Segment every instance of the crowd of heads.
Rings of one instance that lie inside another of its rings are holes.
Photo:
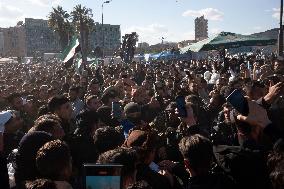
[[[273,54],[267,55],[257,52],[249,55],[245,54],[216,59],[190,60],[153,61],[146,63],[84,65],[80,71],[72,66],[67,68],[58,62],[44,62],[37,64],[0,64],[0,123],[3,133],[3,147],[0,151],[13,173],[10,177],[10,187],[33,189],[76,188],[82,188],[83,172],[83,163],[122,164],[123,188],[135,189],[166,188],[244,188],[251,187],[280,189],[284,184],[283,174],[284,154],[283,142],[284,122],[284,59]],[[226,99],[235,89],[239,89],[248,101],[250,115],[240,115]],[[176,96],[185,96],[186,116],[181,116],[176,103]],[[114,110],[114,103],[119,104],[121,111],[119,117]]]

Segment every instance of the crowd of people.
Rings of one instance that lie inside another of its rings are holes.
[[[15,64],[0,64],[0,188],[33,189],[82,189],[84,180],[83,171],[83,163],[122,164],[123,189],[205,189],[240,188],[281,189],[284,185],[284,72],[284,59],[273,54],[264,56],[258,53],[248,55],[227,56],[223,59],[213,59],[182,61],[153,61],[149,63],[125,63],[105,65],[101,64],[92,67],[87,65],[79,72],[74,67],[66,68],[61,63]],[[248,101],[248,115],[240,115],[226,99],[235,89],[239,89]],[[180,116],[176,101],[177,96],[185,97],[186,116]],[[118,116],[114,109],[114,104],[119,104],[122,110]]]

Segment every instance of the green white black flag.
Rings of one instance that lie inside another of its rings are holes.
[[[79,44],[79,39],[77,37],[73,37],[70,42],[69,44],[65,49],[62,54],[64,65],[66,67],[70,67],[73,63],[75,54],[81,51],[80,42]]]

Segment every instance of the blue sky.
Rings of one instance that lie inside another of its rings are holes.
[[[263,31],[277,27],[279,22],[279,8],[280,0],[189,0],[112,0],[112,2],[104,5],[104,24],[116,24],[121,25],[122,34],[128,33],[134,31],[138,33],[140,42],[146,42],[153,44],[161,42],[161,38],[164,37],[166,41],[178,41],[190,39],[194,39],[194,18],[203,14],[209,19],[209,35],[222,31],[227,31],[244,34],[248,34]],[[61,5],[65,9],[69,11],[77,4],[82,4],[92,9],[94,14],[94,20],[101,23],[101,8],[102,0],[0,0],[0,27],[14,26],[19,21],[26,17],[41,18],[46,18],[52,6]]]

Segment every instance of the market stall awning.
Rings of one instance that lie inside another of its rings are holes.
[[[259,37],[248,35],[244,35],[227,32],[221,32],[221,33],[198,42],[185,47],[181,49],[181,53],[186,53],[189,51],[197,52],[204,51],[214,50],[227,49],[240,47],[245,46],[261,46],[274,45],[277,43],[277,39],[272,39]]]

